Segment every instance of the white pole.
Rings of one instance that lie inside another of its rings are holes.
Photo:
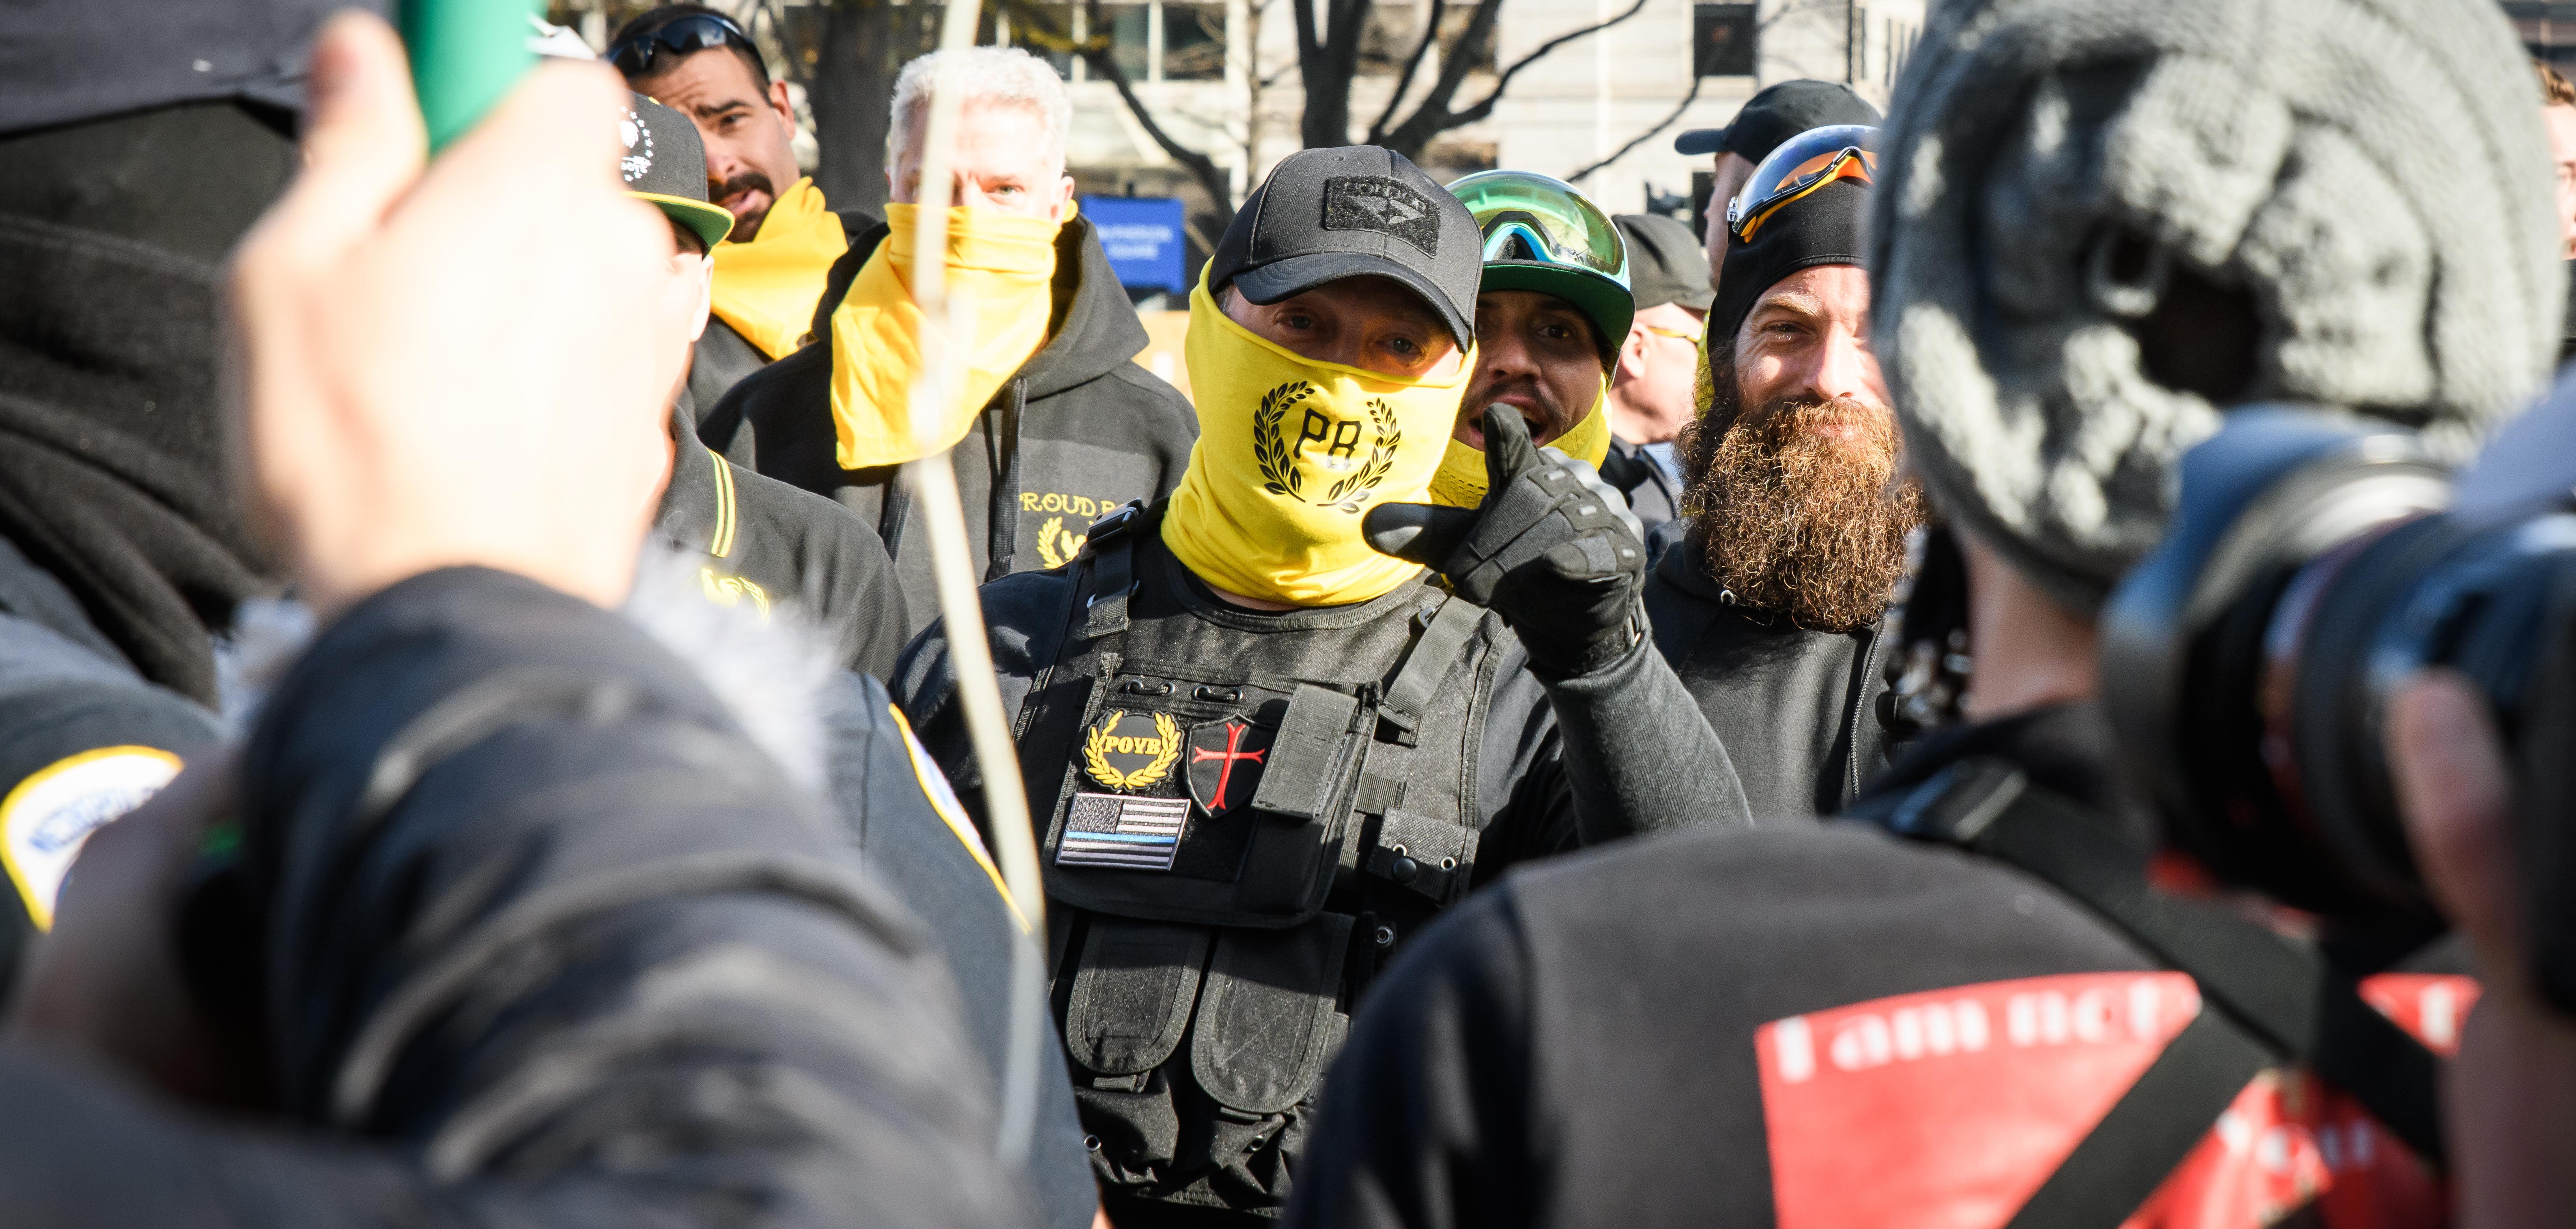
[[[1028,1155],[1036,1114],[1039,1047],[1045,1044],[1046,997],[1041,955],[1046,936],[1042,875],[1015,748],[1003,714],[952,462],[945,449],[905,464],[902,475],[925,516],[952,673],[981,778],[987,816],[1003,877],[1027,930],[1012,951],[1009,1027],[998,1150],[1005,1164],[1021,1164]],[[936,75],[922,146],[912,291],[922,315],[923,378],[913,387],[909,411],[916,434],[937,423],[957,392],[961,368],[974,352],[975,305],[965,296],[949,296],[944,279],[947,211],[952,199],[953,150],[962,102],[951,65]],[[948,0],[939,43],[944,53],[973,46],[980,0]]]

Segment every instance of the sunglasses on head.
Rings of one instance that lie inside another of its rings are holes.
[[[697,51],[731,45],[757,50],[748,35],[732,20],[717,14],[692,14],[672,21],[652,31],[623,39],[609,50],[607,58],[621,73],[632,76],[646,74],[659,49],[683,56]]]

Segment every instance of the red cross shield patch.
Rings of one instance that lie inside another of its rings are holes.
[[[1253,724],[1239,716],[1230,716],[1219,721],[1197,724],[1189,732],[1186,777],[1191,796],[1208,815],[1219,816],[1251,799],[1276,732]]]

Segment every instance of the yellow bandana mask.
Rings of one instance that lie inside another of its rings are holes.
[[[1488,469],[1484,453],[1452,437],[1447,442],[1446,452],[1428,487],[1432,502],[1468,509],[1480,506],[1487,491]],[[1608,452],[1610,436],[1606,415],[1607,375],[1587,415],[1557,438],[1544,445],[1598,468]]]
[[[922,317],[910,291],[918,206],[897,203],[886,206],[891,234],[866,261],[830,320],[833,366],[830,393],[840,467],[858,469],[901,463],[944,450],[962,439],[991,397],[1046,342],[1059,222],[955,206],[947,212],[946,288],[952,298],[963,296],[973,306],[973,350],[953,400],[917,435],[910,420],[911,391],[924,374],[919,342]]]
[[[712,312],[772,360],[792,352],[809,330],[831,266],[847,249],[847,239],[839,218],[828,210],[822,193],[807,179],[801,179],[774,202],[754,239],[746,242],[724,241],[715,248]]]
[[[1303,358],[1231,321],[1216,306],[1203,277],[1192,296],[1186,355],[1201,432],[1162,524],[1161,539],[1188,568],[1213,587],[1240,595],[1302,606],[1348,605],[1381,596],[1421,575],[1420,566],[1374,551],[1361,536],[1364,512],[1379,503],[1421,501],[1474,364],[1471,352],[1445,380],[1410,380]]]

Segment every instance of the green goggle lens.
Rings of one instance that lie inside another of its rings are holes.
[[[1484,261],[1526,260],[1577,268],[1609,277],[1623,287],[1629,284],[1625,244],[1610,218],[1567,183],[1545,176],[1521,171],[1498,170],[1471,174],[1448,185],[1448,190],[1467,206],[1483,237]]]

